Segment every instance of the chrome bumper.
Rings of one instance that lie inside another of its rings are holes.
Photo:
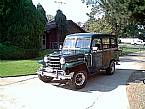
[[[71,79],[73,76],[74,72],[73,72],[68,75],[67,76],[64,70],[59,70],[47,68],[41,68],[43,69],[39,69],[36,73],[40,75],[45,76],[53,77],[57,79]]]

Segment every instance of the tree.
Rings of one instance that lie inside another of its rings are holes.
[[[145,1],[143,0],[111,0],[81,0],[85,3],[92,6],[92,10],[89,16],[93,17],[97,14],[99,13],[103,13],[105,15],[106,19],[108,22],[112,27],[112,32],[114,32],[119,35],[120,34],[124,31],[124,29],[128,27],[128,25],[132,25],[133,27],[139,23],[142,24],[144,24],[145,18]]]
[[[83,23],[81,22],[77,22],[76,24],[81,27],[83,26]]]
[[[11,43],[10,44],[24,48],[40,48],[41,44],[41,36],[44,30],[45,24],[45,17],[40,14],[40,9],[36,9],[31,0],[3,0],[2,3],[2,7],[0,11],[1,21],[2,21],[0,25],[3,30],[1,31],[0,43],[7,42]]]
[[[132,18],[130,19],[137,23],[145,25],[145,0],[130,0],[128,7],[129,11],[133,12],[132,13],[130,17]]]
[[[111,33],[112,31],[111,32],[111,27],[107,21],[106,20],[104,15],[102,18],[96,19],[95,20],[89,19],[84,25],[85,30],[89,32],[102,33]]]
[[[67,32],[67,28],[66,25],[67,27],[66,22],[66,17],[61,10],[57,10],[57,12],[55,18],[56,25],[58,26],[59,34],[60,32],[60,37],[59,41],[63,42],[65,38]]]
[[[47,19],[49,23],[50,22],[54,20],[54,16],[52,15],[47,15]]]
[[[44,9],[40,3],[39,4],[38,2],[37,7],[38,12],[41,12],[38,14],[42,14],[41,17],[44,17],[43,20],[44,18],[46,23],[47,21],[46,13]]]
[[[92,0],[92,2],[91,2],[93,5],[92,10],[90,14],[94,15],[93,16],[97,14],[103,13],[104,14],[106,19],[108,22],[112,27],[112,32],[114,32],[118,33],[120,29],[123,24],[126,24],[127,15],[129,15],[126,10],[127,9],[123,7],[125,7],[125,4],[121,2],[123,0]],[[86,2],[89,1],[91,0],[86,0]]]

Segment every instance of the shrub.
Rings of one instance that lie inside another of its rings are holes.
[[[36,58],[39,54],[39,50],[35,49],[26,49],[15,46],[8,44],[4,44],[0,43],[0,59],[3,60],[10,60],[25,59],[29,59]]]

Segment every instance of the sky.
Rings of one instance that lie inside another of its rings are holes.
[[[81,0],[32,0],[34,5],[36,6],[39,2],[42,5],[45,10],[47,15],[49,15],[47,14],[51,15],[55,16],[56,15],[56,11],[59,9],[61,9],[66,16],[67,18],[67,20],[73,20],[75,22],[81,22],[83,23],[88,20],[89,17],[85,14],[90,12],[90,8],[86,8],[88,7],[84,4],[83,4]],[[66,4],[59,5],[61,4],[59,3],[55,3],[55,1],[58,2],[62,2]]]

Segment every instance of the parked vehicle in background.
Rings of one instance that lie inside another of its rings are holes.
[[[119,38],[120,43],[131,44],[131,42],[132,42],[134,38]]]
[[[138,39],[133,39],[131,43],[133,45],[145,45],[145,41],[144,43],[143,40],[136,38]]]
[[[119,38],[120,43],[130,44],[135,45],[145,45],[145,42],[142,40],[138,38]]]
[[[106,70],[106,75],[110,75],[114,74],[115,70],[115,62],[119,61],[119,55],[120,51],[118,49],[117,37],[115,35],[107,34],[102,34],[82,33],[77,33],[79,34],[75,34],[67,35],[66,37],[62,48],[59,52],[55,52],[51,54],[45,56],[42,62],[41,61],[42,66],[37,72],[39,79],[43,81],[44,82],[50,82],[55,79],[59,80],[57,82],[65,81],[63,82],[68,83],[74,89],[78,89],[82,88],[86,85],[88,77],[95,74],[99,71],[102,70]]]

